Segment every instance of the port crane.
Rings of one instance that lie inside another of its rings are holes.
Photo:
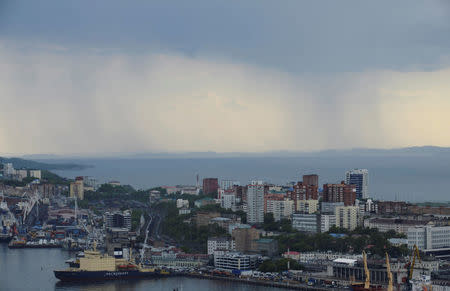
[[[391,270],[389,259],[389,256],[387,252],[386,253],[386,264],[388,280],[388,284],[387,291],[393,291],[393,276]]]
[[[421,259],[418,247],[416,246],[418,245],[414,245],[413,250],[413,252],[412,261],[410,266],[408,279],[411,280],[413,276],[414,269],[416,261],[416,257],[418,259],[419,263],[421,263]]]
[[[369,289],[370,287],[370,273],[368,268],[367,259],[367,255],[365,251],[363,251],[363,259],[365,275],[365,280],[364,287],[365,289]]]

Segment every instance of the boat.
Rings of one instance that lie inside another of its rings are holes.
[[[0,243],[9,243],[12,239],[12,235],[3,233],[0,233]]]
[[[71,265],[67,270],[54,270],[54,274],[56,278],[62,281],[99,281],[106,280],[129,279],[144,279],[165,277],[170,276],[169,272],[164,270],[153,268],[144,268],[141,266],[125,259],[113,257],[106,254],[101,254],[94,246],[94,250],[84,251],[84,257],[80,257],[74,261],[67,262]]]

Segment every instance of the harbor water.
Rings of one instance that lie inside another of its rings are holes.
[[[145,280],[130,280],[118,281],[79,283],[64,283],[60,282],[54,277],[53,270],[66,268],[65,260],[75,256],[75,253],[70,253],[61,249],[8,249],[7,244],[0,244],[0,291],[19,290],[82,290],[86,291],[109,290],[115,291],[124,290],[133,290],[137,291],[144,290],[167,290],[171,291],[177,288],[184,291],[220,291],[231,290],[235,291],[252,290],[260,290],[264,291],[271,290],[286,290],[282,289],[250,285],[240,283],[180,277]]]

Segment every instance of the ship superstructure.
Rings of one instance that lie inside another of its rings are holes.
[[[74,281],[97,280],[131,279],[155,278],[169,275],[171,274],[165,270],[144,268],[126,259],[113,257],[106,254],[102,254],[94,248],[94,250],[84,252],[84,257],[82,257],[70,262],[70,268],[60,271],[54,271],[55,276],[62,281]]]

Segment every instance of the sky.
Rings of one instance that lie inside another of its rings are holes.
[[[143,152],[198,152],[205,151],[228,152],[305,151],[364,147],[387,148],[428,145],[450,146],[450,2],[443,0],[362,1],[358,0],[324,1],[271,1],[257,0],[235,1],[196,0],[184,1],[116,1],[112,0],[82,1],[40,1],[0,0],[0,154],[85,154]]]

